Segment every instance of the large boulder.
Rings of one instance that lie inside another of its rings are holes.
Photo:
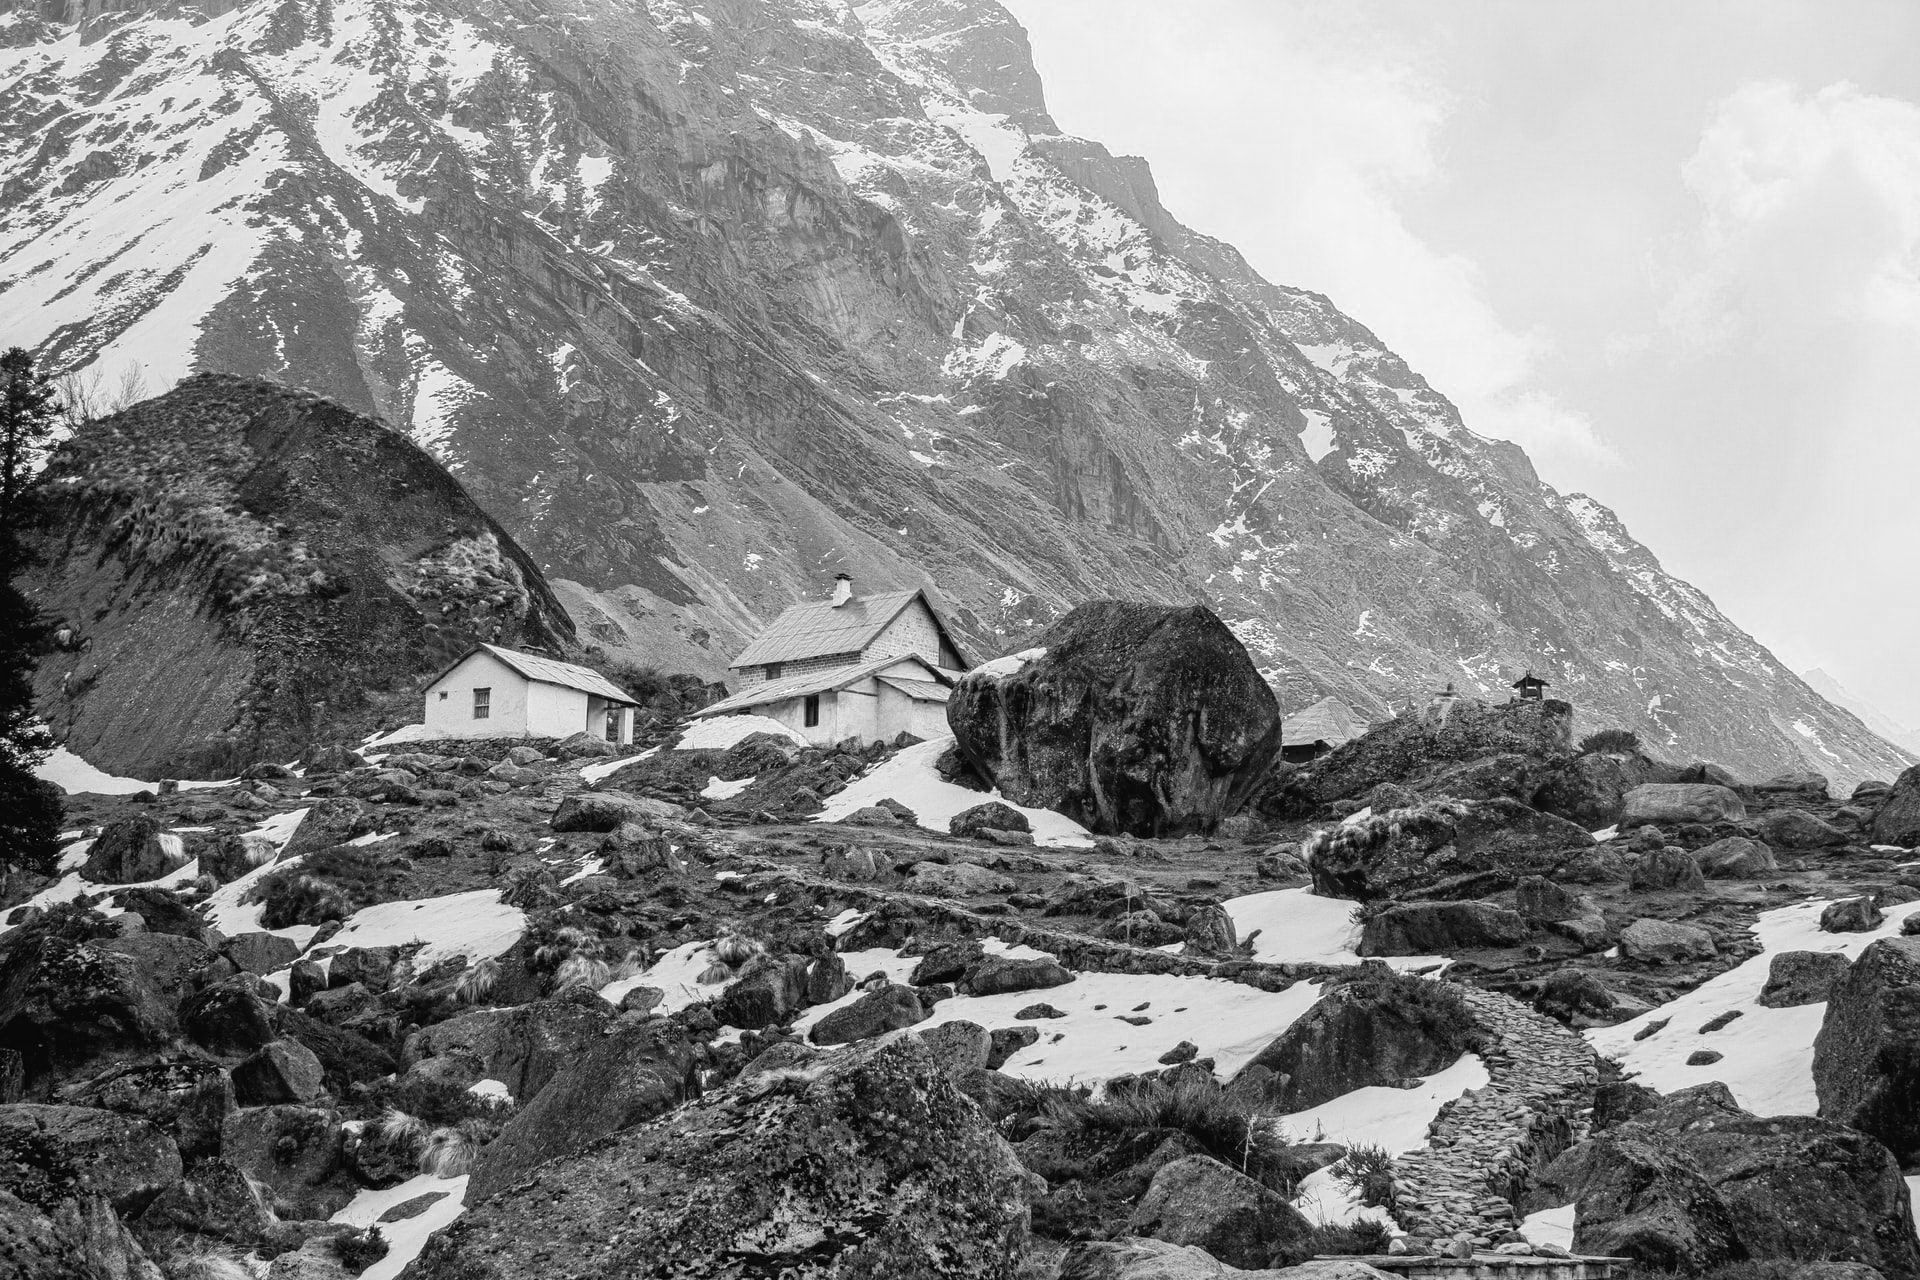
[[[1756,1001],[1762,1006],[1772,1008],[1798,1007],[1827,1001],[1835,985],[1845,980],[1850,967],[1849,959],[1841,953],[1794,951],[1775,953],[1770,962],[1768,978]]]
[[[1706,824],[1743,821],[1746,817],[1745,805],[1738,794],[1728,787],[1705,783],[1646,783],[1632,789],[1625,797],[1620,822],[1621,827],[1636,827],[1644,825]]]
[[[1595,830],[1614,825],[1621,819],[1627,794],[1637,786],[1653,780],[1655,768],[1652,762],[1643,756],[1591,752],[1568,761],[1545,778],[1530,800],[1534,807]]]
[[[235,1065],[232,1075],[237,1101],[244,1106],[311,1102],[324,1091],[324,1072],[318,1056],[297,1040],[274,1040]]]
[[[84,879],[105,884],[129,884],[155,880],[183,866],[189,859],[181,836],[163,830],[160,823],[152,816],[141,814],[108,823],[89,847],[87,858],[80,870]]]
[[[1366,1086],[1394,1085],[1444,1069],[1470,1047],[1476,1033],[1458,996],[1440,983],[1383,973],[1372,973],[1330,988],[1312,1007],[1256,1055],[1235,1080],[1236,1088],[1257,1094],[1277,1112],[1299,1112]]]
[[[1661,964],[1713,958],[1717,953],[1717,947],[1710,932],[1701,927],[1651,918],[1640,918],[1628,925],[1620,934],[1620,950],[1626,958],[1642,962]]]
[[[1245,1268],[1265,1267],[1279,1251],[1305,1237],[1311,1229],[1305,1218],[1283,1196],[1208,1155],[1193,1155],[1171,1161],[1157,1170],[1126,1224],[1129,1233],[1201,1248],[1225,1264]]]
[[[29,1095],[89,1067],[140,1056],[166,1042],[174,1028],[172,1007],[146,979],[134,957],[111,950],[102,943],[77,943],[51,934],[12,938],[0,961],[0,1049],[18,1053]]]
[[[1915,765],[1902,772],[1889,791],[1878,793],[1879,806],[1869,827],[1869,835],[1873,843],[1903,847],[1920,846],[1920,765]]]
[[[292,1217],[325,1218],[342,1208],[352,1197],[343,1162],[344,1136],[340,1115],[330,1109],[294,1104],[242,1108],[229,1115],[223,1131],[222,1155],[250,1178],[266,1186]]]
[[[1029,819],[1017,809],[1000,801],[988,801],[961,811],[949,819],[948,830],[954,836],[977,839],[984,830],[1030,833],[1032,829]]]
[[[683,1029],[668,1020],[656,1019],[625,1026],[591,1046],[519,1109],[497,1137],[486,1146],[472,1174],[468,1199],[471,1204],[512,1184],[541,1163],[581,1149],[597,1139],[658,1115],[698,1091],[693,1048]]]
[[[136,1062],[117,1067],[61,1091],[64,1102],[145,1119],[173,1140],[184,1159],[191,1160],[213,1155],[219,1150],[223,1125],[237,1104],[229,1074],[215,1062],[200,1058],[181,1057],[169,1062]]]
[[[1279,751],[1281,724],[1275,697],[1239,641],[1208,608],[1099,601],[1077,607],[1049,628],[1030,655],[986,664],[962,678],[946,710],[959,749],[974,770],[1016,804],[1059,811],[1097,832],[1158,836],[1208,831],[1241,807]]]
[[[175,1141],[144,1119],[86,1107],[61,1105],[15,1104],[0,1107],[0,1188],[36,1202],[53,1196],[98,1195],[106,1198],[118,1212],[132,1217],[181,1176],[183,1165]]]
[[[924,1021],[929,1015],[912,988],[896,985],[888,985],[865,993],[858,999],[829,1013],[815,1024],[808,1037],[814,1044],[826,1046],[850,1043],[868,1039]]]
[[[944,864],[930,861],[915,864],[902,886],[907,892],[942,897],[968,897],[985,894],[1004,894],[1014,891],[1014,882],[998,873],[970,863]]]
[[[1920,1161],[1920,936],[1877,939],[1853,962],[1845,978],[1831,989],[1823,1023],[1815,1042],[1813,1071],[1821,1116],[1844,1123],[1880,1139],[1904,1165]]]
[[[520,1165],[514,1181],[486,1200],[470,1189],[467,1212],[433,1238],[408,1273],[412,1280],[510,1280],[552,1273],[560,1258],[569,1274],[604,1276],[753,1274],[804,1277],[905,1277],[1008,1280],[1025,1254],[1030,1176],[978,1109],[913,1037],[835,1054],[805,1071],[758,1073],[654,1121],[540,1166]]]
[[[685,817],[685,810],[674,804],[650,798],[632,796],[616,791],[580,791],[563,800],[551,819],[551,829],[560,832],[613,832],[629,821],[645,825],[663,818],[674,819]]]
[[[1731,836],[1713,842],[1696,851],[1694,857],[1703,874],[1708,878],[1731,879],[1751,879],[1777,872],[1778,866],[1772,851],[1767,845],[1745,837]]]
[[[962,995],[985,996],[1057,987],[1074,981],[1074,974],[1049,957],[1011,958],[1004,956],[988,956],[971,965],[955,986],[957,993]]]
[[[1624,1254],[1650,1267],[1696,1271],[1743,1256],[1758,1262],[1849,1262],[1877,1268],[1886,1277],[1920,1275],[1920,1248],[1900,1167],[1882,1144],[1831,1120],[1802,1116],[1758,1118],[1738,1108],[1724,1085],[1713,1083],[1642,1102],[1634,1115],[1568,1150],[1541,1172],[1524,1208],[1576,1202],[1574,1249],[1583,1253]]]
[[[1363,927],[1358,953],[1364,956],[1404,956],[1446,954],[1465,949],[1513,946],[1525,941],[1531,930],[1520,914],[1492,903],[1477,901],[1411,903],[1392,906],[1368,918]]]
[[[499,1010],[476,1010],[421,1029],[408,1036],[401,1052],[401,1065],[410,1081],[445,1083],[463,1090],[484,1079],[500,1080],[512,1097],[525,1104],[564,1068],[579,1059],[603,1038],[614,1014],[604,1001],[580,1002],[550,998]]]
[[[1513,886],[1525,877],[1550,875],[1594,848],[1593,836],[1578,825],[1508,799],[1473,802],[1433,801],[1370,812],[1314,837],[1307,857],[1316,894],[1369,900],[1443,888],[1447,897],[1479,896]]]
[[[1703,870],[1697,861],[1683,849],[1671,845],[1640,852],[1629,865],[1629,887],[1638,891],[1698,890],[1704,888]]]
[[[1564,1153],[1538,1174],[1528,1205],[1538,1207],[1575,1203],[1573,1250],[1581,1254],[1631,1257],[1648,1268],[1697,1273],[1743,1256],[1731,1213],[1694,1161],[1669,1135],[1632,1122],[1610,1129]]]
[[[1798,849],[1829,847],[1848,843],[1850,838],[1847,833],[1811,814],[1799,809],[1776,809],[1761,815],[1750,824],[1755,833],[1768,844],[1779,848]]]
[[[25,1280],[166,1280],[158,1266],[154,1264],[104,1196],[51,1196],[38,1200],[26,1199],[0,1187],[0,1260],[4,1260],[7,1276]]]

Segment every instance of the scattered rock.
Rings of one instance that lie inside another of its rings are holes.
[[[852,1003],[828,1013],[813,1026],[808,1038],[816,1045],[837,1045],[863,1040],[924,1021],[928,1015],[914,991],[905,986],[890,985],[868,992]]]
[[[1787,849],[1808,849],[1846,844],[1849,840],[1847,833],[1804,811],[1793,809],[1777,809],[1761,815],[1748,825],[1768,844]]]
[[[1638,891],[1694,890],[1704,888],[1704,877],[1700,865],[1685,850],[1675,847],[1665,847],[1641,853],[1629,866],[1629,886]]]
[[[323,1068],[317,1056],[298,1040],[273,1040],[234,1066],[232,1076],[237,1101],[243,1106],[310,1102],[323,1092]]]
[[[988,956],[973,965],[957,984],[958,994],[984,996],[1056,987],[1074,981],[1073,973],[1051,959],[1041,958],[1016,959],[1003,956]]]
[[[921,862],[914,865],[903,887],[908,892],[944,897],[968,897],[987,894],[1005,894],[1014,891],[1015,883],[1005,877],[973,864],[964,862],[947,865],[931,862]]]
[[[1820,928],[1827,932],[1870,932],[1877,929],[1884,923],[1885,917],[1872,898],[1864,896],[1833,901],[1823,911],[1820,918]]]
[[[563,832],[612,832],[626,822],[636,822],[646,826],[651,820],[684,818],[685,810],[674,804],[649,798],[636,797],[615,791],[585,791],[575,793],[563,800],[551,819],[552,830]]]
[[[949,820],[948,829],[952,835],[968,838],[980,838],[984,830],[989,829],[1007,832],[1030,833],[1032,829],[1029,819],[1017,809],[1000,801],[989,801],[958,812]]]

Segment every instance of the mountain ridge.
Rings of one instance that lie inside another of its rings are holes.
[[[1448,681],[1485,696],[1533,668],[1580,708],[1583,727],[1622,724],[1668,755],[1709,754],[1750,775],[1813,766],[1843,782],[1897,772],[1905,757],[1827,703],[1639,544],[1604,505],[1542,485],[1519,446],[1473,435],[1449,400],[1325,297],[1263,280],[1232,247],[1185,227],[1162,206],[1147,162],[1057,132],[1020,26],[992,0],[490,2],[264,0],[59,17],[13,0],[0,37],[0,119],[45,126],[47,143],[0,142],[0,249],[22,263],[5,332],[63,368],[149,356],[156,381],[201,366],[301,383],[385,419],[435,453],[541,563],[586,637],[616,653],[713,676],[758,626],[844,568],[864,586],[935,586],[975,644],[994,649],[1098,595],[1208,602],[1232,624],[1291,707],[1333,692],[1377,717]]]

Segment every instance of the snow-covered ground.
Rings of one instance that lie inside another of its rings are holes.
[[[656,747],[634,755],[596,761],[582,766],[579,770],[580,776],[590,784],[596,783],[622,768],[636,761],[652,757],[660,749]]]
[[[392,1280],[421,1252],[431,1234],[457,1219],[463,1208],[469,1177],[440,1178],[422,1173],[396,1186],[382,1190],[363,1190],[331,1219],[363,1229],[378,1224],[389,1245],[388,1254],[360,1274],[360,1280]],[[390,1222],[380,1222],[381,1215],[407,1200],[439,1191],[443,1197],[412,1217]]]
[[[663,1000],[650,1011],[665,1016],[690,1005],[715,998],[725,989],[725,983],[700,984],[697,976],[713,963],[712,940],[701,940],[680,945],[660,955],[654,964],[636,976],[611,983],[599,991],[602,998],[617,1006],[628,991],[644,986],[660,989],[664,994]]]
[[[1818,1105],[1812,1074],[1813,1045],[1826,1011],[1825,1002],[1781,1009],[1765,1008],[1756,1003],[1774,954],[1789,951],[1835,952],[1856,958],[1875,938],[1899,936],[1902,920],[1920,911],[1920,903],[1889,907],[1884,925],[1870,933],[1826,933],[1817,924],[1827,900],[1817,900],[1762,913],[1753,926],[1764,952],[1675,1000],[1627,1022],[1586,1032],[1595,1050],[1619,1062],[1639,1082],[1665,1093],[1713,1080],[1725,1082],[1741,1106],[1761,1116],[1817,1113]],[[1697,1050],[1718,1050],[1723,1059],[1704,1066],[1686,1066],[1686,1059]],[[1742,1015],[1720,1030],[1702,1034],[1699,1027],[1728,1010]],[[1644,1039],[1634,1039],[1645,1028],[1666,1019],[1668,1025]]]
[[[64,747],[56,747],[34,771],[36,777],[55,784],[66,794],[86,793],[120,795],[157,790],[158,782],[113,775],[99,769]],[[183,790],[220,788],[234,785],[236,778],[218,781],[181,781],[178,785]]]
[[[425,943],[415,957],[416,966],[422,970],[452,956],[463,956],[469,963],[501,954],[512,948],[526,930],[526,914],[519,908],[503,903],[498,889],[481,889],[426,899],[392,901],[365,908],[353,914],[325,944],[330,948],[406,946],[416,942]]]
[[[694,721],[684,732],[676,748],[686,750],[700,749],[727,750],[754,733],[766,733],[785,738],[805,746],[805,739],[797,732],[776,720],[759,715],[729,715]]]
[[[863,774],[829,799],[816,821],[836,821],[857,810],[891,797],[914,811],[921,827],[944,832],[952,816],[990,800],[1003,800],[998,790],[981,793],[942,780],[933,765],[954,740],[949,734],[907,748]],[[1014,805],[1032,824],[1036,845],[1090,848],[1093,841],[1085,827],[1055,812]]]
[[[1234,923],[1236,934],[1243,942],[1256,930],[1260,931],[1253,941],[1253,959],[1270,963],[1314,961],[1331,964],[1354,964],[1360,959],[1355,950],[1360,930],[1351,915],[1358,904],[1348,900],[1315,896],[1309,886],[1260,892],[1228,900],[1223,904]],[[1424,970],[1448,964],[1446,956],[1386,957],[1385,963],[1401,971]]]
[[[1332,1141],[1352,1147],[1364,1144],[1379,1145],[1395,1158],[1425,1146],[1428,1127],[1443,1105],[1490,1082],[1490,1075],[1479,1056],[1469,1053],[1412,1089],[1369,1087],[1358,1089],[1313,1108],[1285,1116],[1281,1122],[1293,1141]],[[1293,1202],[1311,1222],[1346,1223],[1366,1216],[1390,1224],[1386,1209],[1361,1205],[1352,1191],[1322,1168],[1300,1182]]]

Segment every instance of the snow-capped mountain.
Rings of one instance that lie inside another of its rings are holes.
[[[1601,503],[1543,485],[1519,447],[1474,435],[1448,400],[1324,297],[1263,281],[1234,250],[1178,223],[1160,204],[1147,163],[1058,132],[1018,24],[991,0],[203,0],[203,5],[13,0],[0,25],[0,338],[39,350],[57,369],[142,370],[152,391],[197,368],[278,377],[380,415],[440,457],[552,575],[587,638],[663,667],[717,673],[757,625],[843,568],[865,585],[934,583],[981,647],[992,647],[1095,595],[1208,600],[1233,623],[1292,707],[1333,691],[1377,716],[1444,682],[1490,695],[1530,668],[1580,708],[1583,727],[1622,723],[1669,756],[1708,753],[1749,774],[1808,764],[1842,780],[1898,772],[1903,757],[1820,697],[1634,540]]]
[[[1897,721],[1841,684],[1837,679],[1823,669],[1816,667],[1802,674],[1802,679],[1817,693],[1833,705],[1853,714],[1874,734],[1912,756],[1920,759],[1920,732]]]

